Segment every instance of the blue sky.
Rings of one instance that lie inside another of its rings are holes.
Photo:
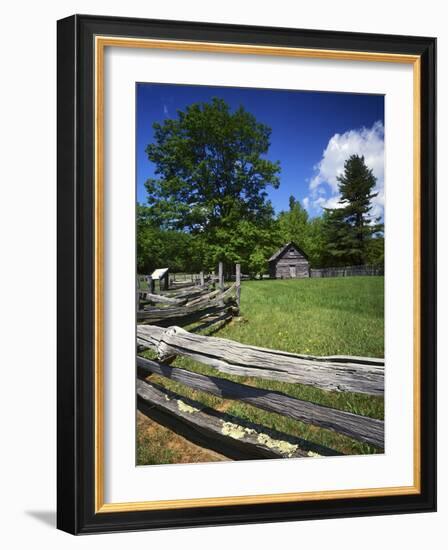
[[[268,187],[269,197],[276,211],[287,209],[289,196],[293,195],[299,199],[312,216],[319,215],[323,206],[336,206],[338,198],[338,193],[336,176],[342,172],[344,160],[352,153],[364,154],[367,163],[377,178],[378,195],[375,206],[375,214],[383,215],[384,189],[384,97],[378,95],[223,87],[138,83],[136,92],[137,102],[137,145],[136,160],[137,182],[137,200],[142,203],[146,202],[145,180],[154,176],[154,166],[148,159],[145,152],[146,146],[153,141],[152,123],[176,117],[176,112],[195,102],[209,102],[214,96],[224,99],[233,110],[241,105],[261,122],[272,128],[271,145],[267,157],[274,161],[279,160],[281,165],[280,186],[277,190]]]

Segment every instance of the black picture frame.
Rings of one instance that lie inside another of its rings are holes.
[[[57,527],[72,534],[167,528],[378,515],[434,511],[436,507],[436,147],[436,42],[434,38],[263,27],[78,15],[57,21],[58,157],[57,175],[58,179],[58,356],[57,409],[58,425],[57,490],[58,494]],[[95,158],[94,97],[94,39],[97,35],[255,45],[415,55],[421,59],[421,260],[420,319],[421,341],[421,491],[417,494],[274,503],[95,513],[95,443],[94,436],[95,396],[94,386],[95,246],[94,168]]]

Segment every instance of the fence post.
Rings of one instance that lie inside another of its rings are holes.
[[[204,286],[204,273],[202,270],[200,273],[200,285],[203,286]]]
[[[221,293],[224,292],[224,281],[223,266],[223,262],[219,262],[218,269],[218,287]],[[224,302],[223,300],[219,300],[219,302],[218,302],[220,306],[224,306]],[[218,295],[219,299],[220,295]]]
[[[241,286],[241,267],[239,263],[237,263],[236,266],[236,296],[237,302],[238,312],[239,314],[240,306]]]
[[[136,308],[137,312],[140,311],[140,280],[138,276],[137,275],[136,284]]]
[[[218,269],[219,277],[219,288],[222,290],[224,290],[224,281],[223,266],[223,262],[219,262],[219,271]]]
[[[148,274],[147,278],[147,282],[149,290],[150,293],[152,294],[156,293],[154,291],[155,283],[150,274],[149,276]]]

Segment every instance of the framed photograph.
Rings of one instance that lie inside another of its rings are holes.
[[[435,358],[436,321],[435,94],[436,40],[431,38],[75,15],[58,22],[58,528],[74,534],[174,527],[215,525],[430,511],[435,511]]]

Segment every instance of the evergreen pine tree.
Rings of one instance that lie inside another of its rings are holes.
[[[369,243],[375,234],[380,233],[383,229],[383,225],[378,223],[380,218],[372,219],[370,212],[372,208],[371,199],[377,196],[373,191],[376,183],[376,179],[371,169],[366,166],[364,156],[352,155],[345,161],[343,175],[338,176],[339,188],[341,195],[339,202],[341,207],[333,209],[326,209],[328,214],[326,223],[328,244],[328,253],[334,260],[334,265],[361,265],[367,262],[368,257]]]

